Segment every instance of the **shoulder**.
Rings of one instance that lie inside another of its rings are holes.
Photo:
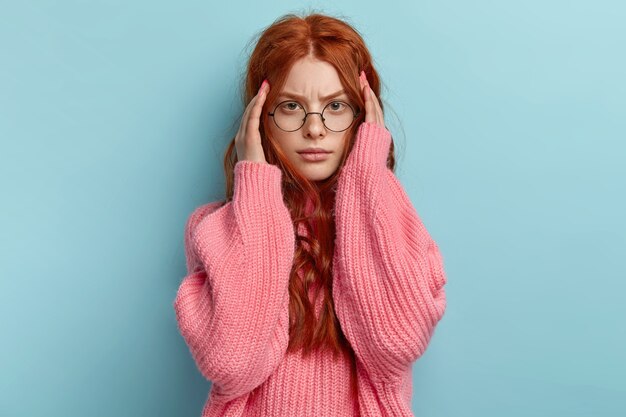
[[[195,208],[188,217],[186,222],[185,229],[186,233],[190,235],[200,221],[208,215],[226,204],[226,200],[220,200],[206,203]]]
[[[226,202],[225,199],[204,204],[194,209],[188,217],[185,225],[184,234],[184,244],[186,257],[186,261],[188,273],[198,270],[202,265],[198,259],[193,244],[193,234],[196,227],[201,220],[211,213],[223,206]]]

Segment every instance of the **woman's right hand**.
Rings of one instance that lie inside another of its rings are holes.
[[[235,143],[238,161],[245,160],[267,163],[261,143],[261,135],[259,130],[260,122],[260,118],[263,106],[269,90],[269,82],[264,80],[257,94],[252,99],[247,106],[244,112],[239,129],[235,138]]]

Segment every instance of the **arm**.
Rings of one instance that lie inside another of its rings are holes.
[[[336,311],[342,327],[358,358],[374,381],[399,383],[403,374],[425,351],[438,321],[442,318],[446,305],[444,286],[446,282],[442,258],[437,245],[426,230],[410,200],[396,177],[386,164],[391,138],[390,134],[384,127],[371,123],[364,123],[359,128],[354,146],[339,177],[335,204],[336,240],[333,267],[334,277],[333,288]]]
[[[179,287],[174,303],[178,326],[201,373],[213,383],[212,391],[226,402],[252,390],[266,380],[280,362],[288,346],[288,285],[294,252],[295,237],[290,214],[283,201],[281,186],[282,171],[275,165],[243,160],[236,162],[233,200],[218,208],[212,204],[196,209],[187,221],[185,235],[185,245],[188,273]]]

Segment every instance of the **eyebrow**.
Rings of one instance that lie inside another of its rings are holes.
[[[306,97],[303,96],[295,93],[285,92],[281,92],[278,97],[285,97],[298,98],[304,101],[306,101]],[[321,97],[321,101],[325,101],[325,100],[345,94],[345,89],[344,91],[343,89],[325,96]]]

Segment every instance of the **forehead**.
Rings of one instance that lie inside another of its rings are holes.
[[[332,65],[327,62],[308,57],[295,62],[289,71],[285,84],[280,93],[290,92],[314,100],[338,91],[342,89],[343,87],[336,69]]]

